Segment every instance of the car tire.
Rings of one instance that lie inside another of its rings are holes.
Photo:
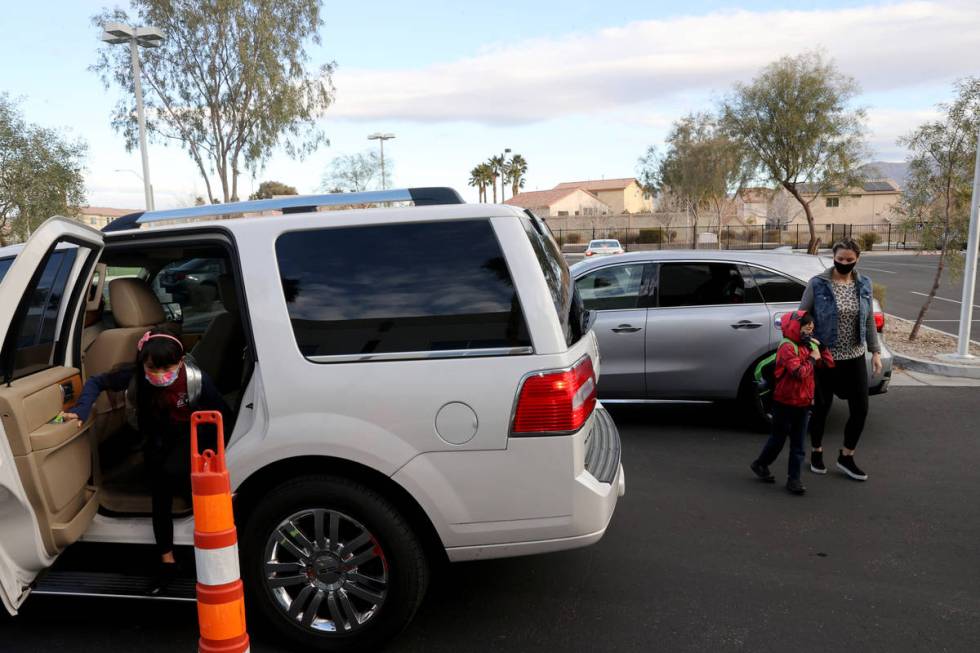
[[[375,650],[406,628],[423,600],[429,577],[429,566],[421,542],[395,506],[371,487],[341,476],[317,475],[295,478],[269,490],[251,512],[242,532],[242,558],[247,607],[273,637],[302,649],[335,652]]]

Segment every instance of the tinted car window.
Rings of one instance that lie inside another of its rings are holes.
[[[15,258],[6,258],[4,259],[0,259],[0,281],[1,281],[11,266]]]
[[[644,305],[641,296],[646,296],[648,292],[644,284],[644,264],[633,264],[605,267],[587,274],[576,280],[576,286],[587,310],[610,310],[638,308]]]
[[[530,346],[530,342],[521,307],[503,254],[489,222],[482,220],[338,228],[288,233],[278,238],[276,248],[281,281],[298,347],[306,357],[317,356],[476,349]]]
[[[660,267],[659,290],[659,307],[726,305],[731,304],[760,303],[761,299],[753,285],[747,285],[735,264],[706,262],[688,262],[684,263],[663,263]]]
[[[19,323],[13,325],[4,347],[4,354],[13,356],[12,378],[18,378],[49,367],[55,340],[58,315],[66,290],[67,281],[77,254],[77,249],[56,250],[48,257],[39,280],[31,293],[28,305]]]
[[[801,299],[806,286],[801,282],[778,273],[751,265],[751,273],[766,303],[777,303],[781,302],[798,303]]]
[[[198,258],[173,261],[162,268],[155,278],[152,287],[161,303],[169,310],[168,304],[174,303],[179,304],[183,333],[203,333],[214,318],[229,309],[224,305],[225,298],[220,296],[221,279],[227,268],[226,260],[219,258]]]
[[[579,340],[588,330],[589,317],[583,313],[586,309],[582,306],[581,298],[572,283],[569,269],[559,247],[545,224],[528,212],[521,219],[531,245],[550,291],[566,340],[566,344],[570,346]]]

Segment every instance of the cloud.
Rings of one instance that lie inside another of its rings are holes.
[[[414,69],[339,69],[334,78],[339,92],[330,116],[354,120],[471,121],[492,125],[529,123],[571,114],[600,113],[633,105],[656,104],[685,93],[725,92],[735,80],[749,80],[761,67],[781,56],[815,48],[823,49],[868,91],[883,91],[970,74],[980,36],[980,13],[972,0],[944,2],[908,2],[843,9],[800,11],[730,11],[698,16],[639,21],[616,28],[531,40],[490,49],[468,58]]]

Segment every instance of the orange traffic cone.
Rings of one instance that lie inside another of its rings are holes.
[[[225,459],[222,414],[216,411],[197,411],[191,415],[191,477],[193,498],[195,555],[197,574],[197,598],[200,632],[199,653],[248,653],[249,639],[246,630],[243,587],[240,577],[236,527],[234,523],[230,482]],[[199,454],[197,429],[199,424],[215,424],[217,432],[217,453],[210,449]]]

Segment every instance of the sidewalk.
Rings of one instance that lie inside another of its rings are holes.
[[[980,387],[980,379],[942,376],[916,371],[912,371],[898,367],[894,367],[890,387],[901,386],[958,387]]]

